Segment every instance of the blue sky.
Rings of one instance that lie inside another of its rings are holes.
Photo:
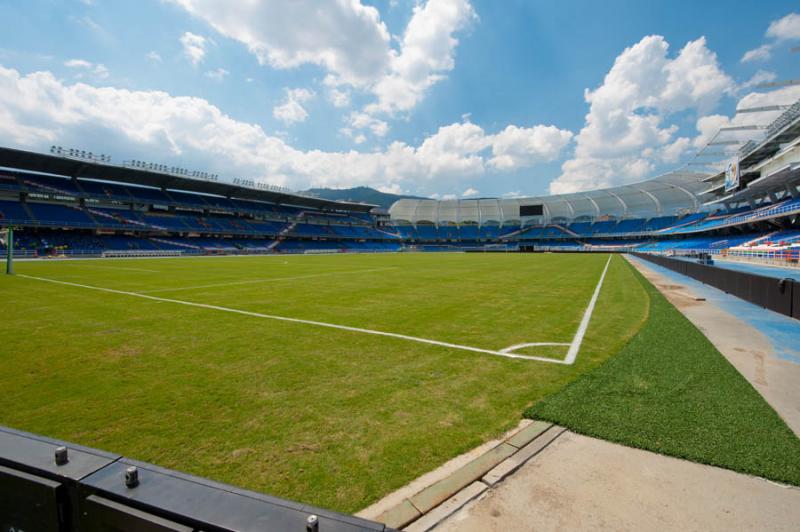
[[[224,178],[244,177],[290,187],[370,185],[384,190],[438,197],[510,196],[570,192],[636,181],[680,166],[722,126],[729,124],[737,103],[792,102],[800,97],[797,87],[769,91],[755,87],[759,81],[795,79],[800,55],[789,50],[800,43],[800,18],[789,1],[693,2],[480,0],[290,1],[141,0],[135,3],[105,0],[7,0],[0,5],[0,17],[15,29],[0,34],[0,144],[45,151],[53,144],[108,153],[116,163],[135,158],[216,172]],[[774,115],[733,118],[764,123]]]

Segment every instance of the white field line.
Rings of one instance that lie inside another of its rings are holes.
[[[119,290],[57,280],[21,274],[17,274],[17,277],[104,292],[130,296],[154,301],[170,303],[231,313],[253,317],[329,328],[393,338],[449,348],[515,359],[530,360],[563,364],[563,361],[547,358],[515,354],[444,342],[423,338],[394,333],[322,322],[260,313],[219,306],[166,298],[139,293]]]
[[[511,353],[520,349],[527,347],[550,346],[568,346],[572,344],[568,343],[547,342],[538,342],[534,343],[525,343],[517,344],[501,349],[500,352],[507,353]]]
[[[146,269],[140,268],[122,267],[112,266],[106,266],[88,265],[83,267],[87,268],[96,269],[106,269],[119,270],[132,271],[152,273],[160,273],[159,270]]]
[[[613,255],[610,255],[585,312],[581,322],[564,360],[565,364],[569,365],[573,364],[576,359],[596,304],[604,280]]]
[[[549,361],[569,365],[573,364],[576,359],[593,312],[612,257],[609,257],[591,298],[578,329],[571,343],[542,342],[534,343],[525,343],[513,345],[500,350],[500,352],[509,354],[526,347],[551,346],[570,346],[566,356],[563,360],[551,359],[546,359]]]
[[[398,339],[449,348],[507,358],[570,365],[575,361],[592,314],[611,259],[609,258],[588,306],[565,359],[561,360],[550,358],[516,354],[508,351],[511,347],[498,351],[486,349],[400,334],[316,321],[259,313],[220,306],[159,297],[146,294],[93,286],[21,274],[16,274],[19,277],[51,283],[140,298],[154,301],[170,303],[231,313],[265,319],[310,325]],[[539,345],[568,345],[556,343],[544,342],[546,343],[522,344],[516,347]]]
[[[298,280],[310,278],[323,277],[352,274],[367,273],[391,270],[395,270],[399,267],[385,267],[381,268],[343,271],[303,275],[287,277],[264,278],[211,284],[159,289],[140,291],[139,294],[145,294],[163,292],[184,291],[189,290],[230,286],[263,283],[277,281]]]

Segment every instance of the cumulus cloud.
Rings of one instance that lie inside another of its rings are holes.
[[[521,191],[517,190],[518,191],[512,191],[502,194],[502,197],[508,199],[512,199],[524,197],[524,196]]]
[[[767,38],[777,42],[795,40],[800,39],[800,14],[794,13],[790,13],[782,18],[771,22],[765,34]],[[754,49],[748,51],[742,56],[741,61],[743,63],[769,60],[775,46],[775,42],[770,43],[766,43]]]
[[[703,114],[714,108],[723,94],[730,94],[735,87],[733,80],[721,70],[715,54],[708,49],[704,37],[687,43],[673,59],[668,56],[669,45],[662,36],[652,35],[646,37],[620,54],[599,88],[585,91],[585,100],[590,105],[585,124],[577,136],[574,157],[563,163],[561,175],[550,184],[550,193],[565,193],[622,184],[642,179],[654,171],[656,161],[674,161],[688,146],[688,141],[674,138],[678,127],[664,123],[671,115],[688,111]]]
[[[155,63],[159,63],[162,62],[162,58],[160,54],[158,52],[154,51],[150,51],[146,56],[147,59]]]
[[[377,136],[382,137],[386,135],[389,130],[389,126],[387,122],[376,118],[364,112],[352,112],[349,118],[350,131],[362,129],[367,129]]]
[[[455,64],[454,55],[458,41],[453,35],[477,17],[468,0],[431,0],[423,5],[417,5],[403,35],[400,51],[390,53],[389,68],[375,84],[373,90],[379,100],[366,108],[368,112],[384,112],[390,114],[399,111],[407,111],[415,107],[430,87],[443,78],[444,73],[453,69]]]
[[[472,187],[469,187],[460,195],[464,198],[468,198],[478,196],[479,192],[478,190]]]
[[[531,128],[521,128],[510,124],[502,131],[494,136],[492,144],[492,157],[489,161],[489,165],[497,170],[510,171],[531,165],[538,161],[552,161],[555,154],[560,153],[561,149],[568,144],[573,137],[573,133],[567,130],[562,130],[552,126],[535,126]]]
[[[82,145],[87,138],[102,139],[102,144],[91,148],[118,154],[119,158],[132,156],[173,163],[190,160],[197,166],[203,166],[224,176],[246,176],[298,189],[314,186],[345,186],[368,185],[414,190],[427,186],[452,186],[458,190],[502,166],[491,161],[501,158],[516,169],[555,159],[570,142],[571,134],[551,126],[511,127],[494,134],[488,133],[473,123],[458,123],[442,127],[418,146],[394,141],[382,150],[366,153],[356,151],[334,152],[297,150],[278,136],[268,134],[258,125],[235,120],[204,99],[172,95],[161,91],[134,91],[109,87],[100,88],[84,83],[66,84],[47,71],[25,74],[0,66],[0,136],[9,143],[32,149],[45,149],[53,143]],[[287,97],[298,95],[287,90]]]
[[[721,128],[730,126],[767,125],[776,119],[784,111],[776,110],[737,114],[731,118],[725,115],[715,114],[701,117],[697,121],[696,127],[699,134],[693,141],[693,146],[698,149],[704,147],[716,134]],[[789,86],[766,92],[751,92],[742,97],[737,104],[736,109],[753,108],[778,105],[789,105],[797,102],[800,97],[800,86]],[[764,131],[746,131],[727,131],[721,133],[721,140],[735,140],[744,141],[762,136]]]
[[[207,40],[205,37],[189,32],[185,32],[180,38],[184,54],[194,66],[196,66],[203,61],[206,53]]]
[[[782,18],[774,21],[770,24],[766,33],[767,37],[773,38],[779,40],[793,40],[800,39],[800,14],[796,13],[790,13]]]
[[[704,147],[717,133],[722,127],[726,127],[730,125],[730,117],[723,115],[716,114],[704,116],[698,119],[696,123],[696,127],[698,134],[692,142],[694,148],[700,149]]]
[[[327,90],[328,99],[335,107],[340,108],[344,108],[349,107],[351,100],[349,92],[345,90],[341,90],[335,87],[332,87]]]
[[[218,68],[216,69],[207,71],[204,75],[209,78],[216,81],[221,81],[230,73],[226,69],[222,68]]]
[[[308,114],[302,104],[308,101],[314,97],[314,92],[303,88],[289,89],[285,89],[286,97],[282,104],[273,108],[273,116],[282,122],[286,125],[303,122],[308,118]]]
[[[739,91],[745,90],[766,83],[771,82],[777,79],[777,74],[773,72],[759,69],[749,80],[741,84],[738,88]]]
[[[264,64],[283,69],[309,64],[315,64],[323,67],[342,82],[356,86],[366,86],[382,73],[390,47],[390,36],[375,7],[361,5],[360,0],[343,0],[320,2],[313,0],[269,0],[258,2],[246,0],[172,0],[192,14],[204,20],[221,34],[244,44]]]
[[[740,61],[742,63],[758,61],[765,61],[770,59],[771,55],[772,45],[768,44],[764,44],[754,49],[747,51],[742,57]]]
[[[244,44],[262,62],[280,70],[308,64],[318,65],[326,71],[325,82],[328,98],[337,108],[350,106],[350,88],[373,95],[375,100],[360,111],[386,123],[378,116],[410,111],[421,101],[430,87],[442,79],[455,65],[456,34],[477,18],[469,0],[429,0],[414,7],[411,17],[396,47],[376,7],[361,4],[361,0],[340,0],[321,3],[315,0],[296,0],[289,2],[274,0],[255,2],[248,0],[171,0],[210,25],[221,34]],[[361,120],[366,130],[380,137],[385,128],[376,122]],[[202,59],[202,45],[193,52]]]
[[[64,62],[64,66],[73,69],[77,71],[75,77],[79,79],[88,74],[99,79],[106,79],[109,75],[109,71],[105,65],[88,61],[83,59],[72,59]]]

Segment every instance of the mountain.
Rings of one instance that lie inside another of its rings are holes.
[[[381,192],[370,187],[361,186],[357,187],[344,189],[314,188],[307,190],[306,192],[324,199],[372,204],[388,209],[395,201],[405,198],[416,199],[425,199],[417,196],[405,195],[399,195]]]

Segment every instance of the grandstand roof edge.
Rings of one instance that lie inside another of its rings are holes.
[[[302,207],[309,207],[324,210],[341,210],[359,212],[369,212],[377,205],[336,201],[295,194],[249,188],[224,182],[196,179],[141,169],[70,158],[0,146],[0,167],[72,177],[86,178],[163,188],[233,197],[240,199],[262,201]]]

